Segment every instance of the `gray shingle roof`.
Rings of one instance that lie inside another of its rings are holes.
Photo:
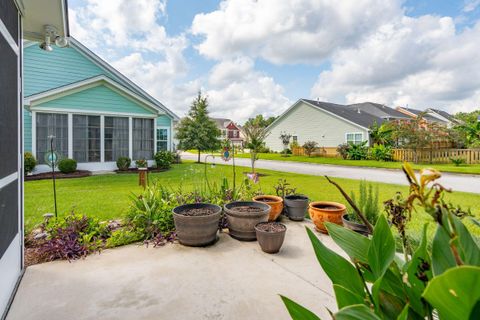
[[[446,123],[446,122],[434,116],[428,114],[428,110],[426,111],[415,109],[403,107],[402,108],[418,116],[422,115],[422,118],[428,121],[433,122],[442,123]]]
[[[359,103],[348,105],[348,107],[358,110],[359,109],[364,112],[366,112],[379,118],[387,120],[400,119],[409,119],[410,117],[396,110],[385,105],[369,102],[365,102],[363,103]]]

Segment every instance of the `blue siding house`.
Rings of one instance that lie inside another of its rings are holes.
[[[32,153],[39,163],[38,170],[45,170],[45,155],[49,148],[49,136],[54,136],[55,150],[63,156],[77,160],[79,169],[90,170],[110,170],[116,168],[116,160],[123,155],[134,160],[143,159],[152,160],[154,153],[160,150],[173,150],[173,124],[180,119],[161,103],[155,99],[76,40],[70,37],[69,48],[57,48],[50,52],[39,49],[37,42],[24,45],[24,150]]]

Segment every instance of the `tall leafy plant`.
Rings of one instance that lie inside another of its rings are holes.
[[[253,121],[255,122],[248,123],[243,127],[243,131],[246,138],[246,147],[250,149],[251,165],[252,173],[255,173],[255,163],[258,159],[258,154],[264,147],[264,142],[269,133],[260,123]]]
[[[431,169],[422,171],[420,177],[416,177],[411,165],[405,164],[403,168],[410,185],[410,191],[407,197],[397,196],[386,203],[389,219],[396,228],[405,228],[406,217],[416,208],[421,208],[430,215],[436,224],[436,231],[430,247],[427,237],[427,225],[424,226],[421,243],[401,259],[396,254],[395,240],[385,215],[380,215],[370,239],[335,224],[327,223],[326,227],[333,240],[346,252],[350,261],[326,247],[308,227],[307,232],[320,265],[332,281],[338,308],[337,312],[331,314],[334,319],[431,319],[437,314],[440,319],[480,319],[480,249],[461,220],[467,213],[443,201],[443,193],[450,192],[436,181],[440,176],[439,172]],[[293,319],[321,319],[309,311],[286,297],[281,297]]]

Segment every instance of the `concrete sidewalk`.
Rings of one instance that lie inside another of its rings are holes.
[[[280,253],[273,255],[263,253],[256,242],[239,242],[222,233],[217,243],[207,248],[190,248],[175,243],[159,248],[132,245],[110,250],[70,263],[61,261],[32,266],[27,269],[8,315],[7,320],[50,319],[249,319],[291,319],[278,294],[285,295],[310,309],[323,318],[330,318],[325,308],[337,310],[330,281],[317,262],[304,226],[314,228],[310,222],[296,223],[288,221],[285,242]],[[334,250],[339,250],[329,236],[319,235],[321,241]]]
[[[366,179],[366,180],[393,184],[408,185],[405,174],[400,170],[392,169],[373,168],[333,165],[327,165],[288,161],[264,160],[259,159],[256,163],[256,168],[287,172],[322,176],[327,175],[333,177],[345,178],[359,180]],[[480,175],[442,173],[442,177],[439,182],[448,188],[452,188],[453,191],[459,191],[475,193],[480,193]],[[251,167],[250,159],[242,158],[236,158],[235,161],[237,166]],[[208,162],[214,162],[217,164],[222,164],[231,165],[233,161],[225,162],[217,155],[215,159],[207,158]],[[197,160],[197,155],[185,152],[182,152],[182,159],[191,160]],[[206,156],[201,154],[201,158],[203,162]]]

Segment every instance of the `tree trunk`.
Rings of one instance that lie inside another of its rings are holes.
[[[201,152],[202,151],[198,150],[198,158],[197,163],[200,163]]]
[[[256,153],[252,152],[251,155],[251,161],[252,173],[255,173],[255,167]]]

